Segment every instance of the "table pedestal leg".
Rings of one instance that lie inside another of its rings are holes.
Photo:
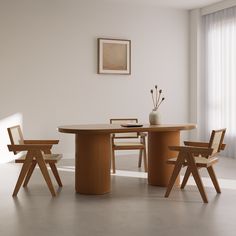
[[[111,147],[110,134],[83,134],[79,133],[81,134],[76,134],[75,147],[76,151],[75,168],[75,188],[77,193],[86,194],[102,194],[110,192],[110,169],[111,151]]]
[[[180,132],[178,131],[168,131],[166,132],[149,132],[148,137],[148,183],[151,185],[159,186],[163,186],[164,187],[168,185],[174,166],[166,163],[167,159],[175,157],[177,157],[177,153],[169,150],[167,146],[176,146],[180,144]],[[179,183],[179,177],[176,182],[177,186]]]

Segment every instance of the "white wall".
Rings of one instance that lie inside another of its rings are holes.
[[[188,69],[189,53],[188,41],[189,37],[188,22],[188,11],[135,5],[110,3],[98,1],[93,2],[73,0],[0,0],[0,7],[0,119],[14,113],[19,112],[23,115],[23,125],[26,138],[60,138],[61,140],[58,150],[68,154],[74,152],[73,135],[59,134],[55,128],[60,125],[83,123],[107,123],[110,117],[138,117],[141,122],[148,122],[148,115],[152,108],[152,104],[149,89],[156,84],[163,89],[166,99],[161,109],[163,123],[179,123],[188,121],[188,79],[189,73]],[[106,37],[128,39],[132,40],[132,72],[131,76],[113,75],[96,75],[97,61],[97,54],[96,41],[97,37]]]
[[[189,86],[190,84],[189,91],[189,102],[190,100],[189,109],[189,122],[197,124],[197,129],[191,130],[189,134],[191,140],[198,140],[200,139],[199,128],[201,116],[200,112],[201,108],[199,103],[199,99],[202,95],[200,90],[199,89],[199,85],[201,76],[201,50],[202,52],[201,45],[201,16],[200,9],[195,9],[190,11],[190,67]]]

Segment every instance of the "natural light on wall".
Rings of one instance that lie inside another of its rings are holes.
[[[208,137],[212,129],[227,128],[225,142],[228,145],[223,155],[236,158],[236,7],[233,7],[203,16],[203,62],[203,76],[200,84],[201,98],[201,110],[202,114],[201,129],[201,133],[204,138]]]
[[[7,128],[16,125],[20,125],[22,126],[23,121],[23,117],[21,113],[17,113],[6,117],[0,117],[0,131],[1,135],[0,142],[0,163],[5,163],[10,161],[14,159],[15,158],[13,154],[8,151],[7,144],[10,144],[9,136],[8,135]]]

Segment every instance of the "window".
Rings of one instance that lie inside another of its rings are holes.
[[[203,74],[201,78],[200,87],[201,91],[202,91],[200,100],[202,116],[201,127],[202,127],[201,134],[202,136],[207,137],[212,129],[222,128],[227,127],[226,136],[227,149],[224,154],[231,157],[236,157],[236,7],[233,7],[203,16]]]

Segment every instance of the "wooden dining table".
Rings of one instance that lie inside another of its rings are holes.
[[[167,159],[177,156],[175,152],[169,150],[169,146],[180,145],[180,131],[185,130],[190,130],[196,128],[196,124],[171,124],[153,125],[145,124],[141,127],[123,127],[118,124],[86,124],[82,125],[67,125],[58,127],[58,132],[75,134],[75,189],[77,193],[84,194],[103,194],[111,192],[111,172],[110,174],[112,145],[111,144],[111,134],[114,133],[141,132],[148,132],[148,184],[156,186],[167,186],[168,182],[173,170],[173,166],[166,163]]]

